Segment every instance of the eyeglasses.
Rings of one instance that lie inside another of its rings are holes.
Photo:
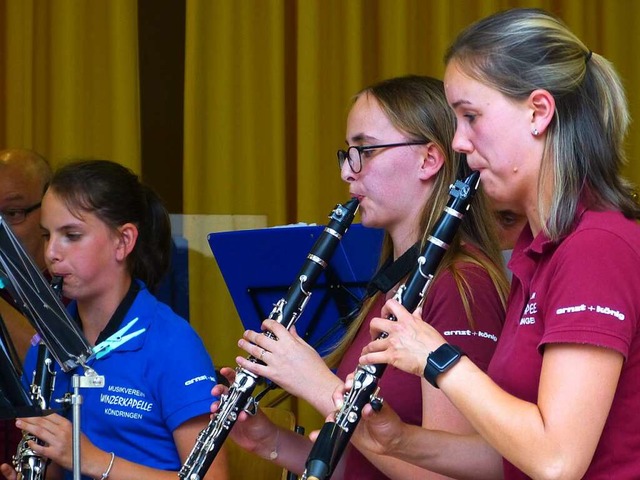
[[[346,150],[338,150],[337,154],[339,166],[341,170],[345,161],[348,161],[350,167],[353,173],[359,173],[362,169],[363,162],[361,153],[377,149],[401,147],[401,146],[422,145],[427,144],[427,141],[417,141],[415,142],[409,142],[375,145],[355,146],[351,146]]]
[[[41,203],[40,202],[32,206],[20,209],[10,208],[0,211],[0,214],[5,221],[10,225],[16,225],[22,223],[26,220],[27,215],[41,207]]]

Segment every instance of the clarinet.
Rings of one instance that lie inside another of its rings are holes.
[[[30,399],[44,411],[49,408],[55,381],[54,359],[44,342],[39,341],[36,368],[33,374],[33,380],[30,387]],[[45,480],[46,470],[50,460],[36,453],[29,447],[28,442],[33,441],[41,446],[43,442],[31,434],[24,432],[18,447],[16,455],[12,458],[13,464],[21,480]],[[53,277],[51,284],[52,289],[61,299],[63,277]]]
[[[196,480],[202,479],[208,470],[234,425],[243,410],[252,415],[257,412],[258,402],[252,395],[261,378],[245,369],[237,366],[235,380],[226,394],[221,396],[219,409],[214,415],[206,428],[201,431],[192,450],[178,474],[179,479]],[[308,254],[295,282],[290,286],[285,296],[276,303],[268,318],[276,321],[288,329],[294,324],[303,311],[311,295],[310,291],[314,286],[319,276],[327,266],[340,241],[352,222],[359,205],[357,198],[353,198],[344,205],[337,205],[329,216],[330,220]],[[277,341],[273,332],[265,331],[264,335]],[[254,363],[262,363],[259,359],[251,356],[247,359]]]
[[[372,365],[358,365],[355,371],[351,390],[345,394],[343,406],[337,414],[335,422],[325,422],[306,461],[302,480],[324,480],[330,478],[362,416],[362,409],[369,402],[376,411],[382,407],[383,400],[379,396],[379,381],[386,368],[387,364],[374,364]],[[458,180],[450,187],[449,200],[428,238],[424,249],[406,283],[399,288],[394,296],[395,300],[412,312],[423,302],[427,289],[432,280],[441,261],[454,238],[461,222],[479,185],[479,172],[474,172],[462,181]],[[379,335],[378,339],[386,338],[388,334],[384,332]],[[395,317],[391,314],[387,319],[395,321]]]

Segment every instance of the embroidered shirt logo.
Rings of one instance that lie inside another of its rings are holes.
[[[109,385],[107,389],[109,393],[100,393],[100,403],[110,406],[104,408],[104,414],[114,416],[128,418],[136,420],[140,420],[144,417],[144,413],[152,411],[154,404],[144,399],[146,396],[144,392],[134,388]]]
[[[451,336],[470,336],[484,338],[497,342],[498,338],[496,335],[491,333],[482,331],[462,330],[448,330],[443,332],[444,337]]]
[[[536,323],[535,315],[538,313],[537,302],[533,300],[535,300],[536,296],[536,292],[533,292],[530,297],[529,301],[526,306],[520,321],[520,325],[532,325]]]
[[[187,386],[191,385],[198,382],[205,381],[210,381],[215,383],[215,378],[211,376],[206,375],[202,375],[185,381],[184,385]]]
[[[559,315],[582,312],[588,311],[606,315],[609,315],[614,317],[621,321],[625,319],[624,313],[609,307],[605,307],[598,305],[590,305],[583,304],[579,305],[571,306],[559,308],[556,310],[556,314]]]

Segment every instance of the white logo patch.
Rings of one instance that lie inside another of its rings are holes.
[[[535,325],[536,321],[535,315],[538,313],[537,302],[532,301],[536,299],[536,292],[533,292],[530,297],[530,299],[526,306],[520,321],[519,325]]]
[[[625,320],[625,315],[621,312],[617,310],[613,309],[609,307],[605,307],[598,305],[590,305],[583,304],[579,305],[560,308],[556,309],[556,314],[559,315],[588,311],[612,316],[616,318],[621,321]]]
[[[475,336],[489,339],[495,342],[497,342],[498,339],[496,335],[486,332],[482,331],[462,330],[451,330],[443,332],[443,336]]]

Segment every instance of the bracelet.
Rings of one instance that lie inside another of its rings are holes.
[[[277,430],[275,444],[274,449],[270,452],[269,457],[269,458],[272,462],[278,458],[278,444],[280,429],[278,428]]]
[[[100,479],[101,480],[105,480],[108,478],[114,463],[115,457],[115,456],[114,452],[110,452],[111,458],[108,466],[106,470],[102,475]]]

